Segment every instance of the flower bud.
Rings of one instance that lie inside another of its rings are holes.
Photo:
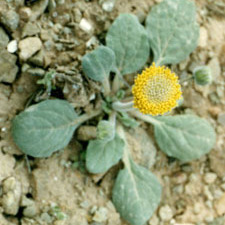
[[[196,68],[195,68],[193,73],[194,75],[194,79],[196,84],[203,86],[210,84],[212,81],[211,69],[207,66],[201,66]]]

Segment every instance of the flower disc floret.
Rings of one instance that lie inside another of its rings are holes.
[[[181,87],[178,81],[178,77],[168,68],[158,66],[158,67],[155,66],[155,62],[148,68],[147,68],[140,74],[135,78],[135,82],[132,91],[134,98],[134,107],[139,109],[143,114],[158,115],[162,115],[167,112],[171,111],[173,108],[177,106],[177,102],[181,97],[182,92],[181,91]]]

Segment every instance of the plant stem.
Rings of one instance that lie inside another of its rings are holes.
[[[193,76],[190,76],[182,79],[180,79],[180,82],[181,84],[185,82],[193,79]]]
[[[145,115],[136,110],[137,111],[132,111],[128,113],[131,114],[133,116],[146,122],[154,125],[160,124],[160,122],[152,117],[153,116],[147,115]]]
[[[93,118],[94,117],[95,117],[101,114],[102,110],[97,110],[95,111],[90,112],[92,113],[87,113],[80,116],[73,121],[71,125],[74,126],[74,125],[78,125],[85,122],[86,121]]]
[[[125,102],[115,101],[117,102],[113,102],[112,104],[112,108],[116,111],[123,112],[134,110],[133,105],[133,101]]]
[[[129,146],[126,140],[126,136],[123,128],[120,124],[117,128],[117,132],[119,135],[124,141],[125,142],[124,151],[123,155],[122,160],[126,168],[130,168],[130,163],[129,159],[130,157],[130,153]]]
[[[109,118],[109,122],[111,122],[114,126],[115,128],[116,124],[116,112],[114,111],[110,114]]]
[[[106,76],[102,82],[103,87],[104,91],[104,96],[108,96],[111,92],[111,86],[110,88],[109,78],[107,77]]]

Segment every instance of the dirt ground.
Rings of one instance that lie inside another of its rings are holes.
[[[93,99],[97,101],[100,85],[88,79],[81,73],[81,57],[87,52],[104,43],[104,37],[113,20],[121,13],[132,13],[138,16],[139,20],[143,23],[150,8],[161,0],[98,0],[0,0],[0,132],[0,225],[89,225],[128,225],[115,210],[111,200],[111,191],[118,169],[118,165],[103,175],[93,176],[85,171],[83,160],[81,156],[87,145],[85,141],[89,137],[79,135],[79,130],[75,133],[70,145],[63,150],[46,159],[26,158],[13,142],[10,133],[11,120],[28,105],[47,98],[48,94],[37,82],[46,71],[53,69],[62,75],[54,80],[56,89],[52,91],[52,97],[65,99],[72,103],[77,111],[88,111],[92,106]],[[213,82],[210,86],[202,87],[195,86],[191,81],[183,84],[184,101],[183,105],[176,109],[175,113],[194,114],[207,119],[215,128],[217,135],[217,141],[215,147],[209,154],[194,162],[183,164],[167,158],[157,147],[152,140],[152,126],[143,123],[135,130],[127,130],[128,139],[133,147],[133,154],[137,162],[149,168],[159,179],[163,187],[163,193],[160,206],[148,223],[150,225],[225,225],[225,89],[225,1],[196,0],[198,19],[200,26],[200,37],[198,47],[187,60],[171,68],[181,77],[191,73],[197,65],[210,65],[213,75]],[[149,147],[153,149],[149,156],[144,149]],[[82,20],[88,22],[90,26],[83,26]],[[93,128],[96,123],[84,125]],[[30,43],[29,48],[25,47],[25,43]],[[138,139],[140,132],[143,140]],[[146,143],[142,147],[140,143]],[[109,2],[113,5],[111,9]]]

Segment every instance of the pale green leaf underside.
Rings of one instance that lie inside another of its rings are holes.
[[[26,154],[35,157],[48,157],[54,152],[63,148],[67,145],[72,137],[74,131],[76,126],[71,123],[77,118],[77,116],[73,108],[67,101],[61,100],[47,100],[32,106],[28,108],[23,112],[16,116],[12,124],[12,135],[15,142],[20,149]]]
[[[86,161],[86,166],[89,172],[96,174],[99,173],[103,173],[105,172],[114,165],[122,158],[124,146],[124,141],[116,134],[114,138],[115,139],[110,140],[110,141],[98,139],[97,140],[89,141],[88,148],[87,146]]]
[[[133,225],[143,225],[152,215],[158,206],[161,196],[161,187],[156,177],[149,171],[145,168],[138,165],[131,161],[129,168],[127,167],[119,172],[113,190],[113,202],[117,210],[120,214],[122,218],[123,218]]]
[[[176,158],[184,162],[190,161],[199,158],[210,151],[214,145],[216,136],[214,130],[209,123],[205,120],[196,116],[188,115],[181,115],[177,116],[169,116],[159,117],[156,119],[160,122],[154,124],[154,131],[156,140],[161,150],[169,156]]]
[[[153,51],[154,55],[154,60],[157,65],[171,64],[175,64],[187,58],[190,53],[196,48],[198,42],[199,32],[199,26],[196,21],[196,12],[194,3],[188,0],[165,0],[161,3],[153,7],[146,19],[146,27],[150,41],[150,45]]]
[[[147,34],[144,28],[139,22],[136,16],[129,14],[121,14],[113,23],[109,30],[107,34],[106,39],[107,46],[111,48],[114,52],[116,56],[116,63],[118,68],[122,75],[132,73],[137,71],[143,67],[147,60],[149,55],[149,45],[148,41]]]
[[[96,81],[102,81],[106,78],[108,78],[109,74],[115,67],[115,55],[113,51],[109,48],[107,47],[101,46],[99,47],[93,51],[85,55],[82,59],[82,68],[85,74],[90,78]]]

